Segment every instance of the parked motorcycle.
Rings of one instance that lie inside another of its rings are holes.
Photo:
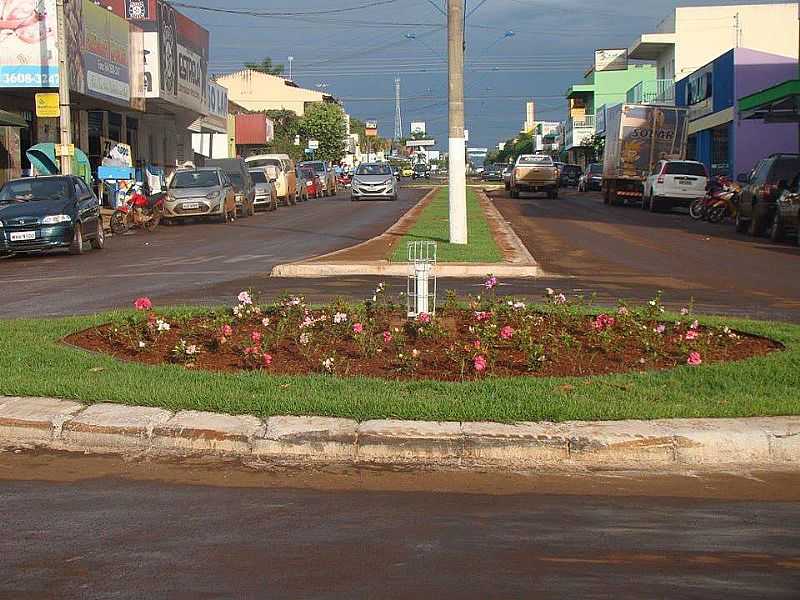
[[[343,173],[337,177],[337,186],[342,187],[349,188],[351,185],[352,178],[349,174]]]
[[[164,212],[164,204],[166,197],[166,192],[161,192],[148,196],[145,204],[136,204],[136,194],[133,193],[126,197],[124,202],[116,208],[111,217],[110,224],[111,229],[114,234],[123,234],[135,227],[140,227],[149,232],[154,231],[159,224]]]
[[[713,223],[717,223],[729,216],[736,216],[738,197],[741,188],[730,179],[724,176],[714,176],[708,181],[706,195],[693,201],[689,209],[690,216],[696,220],[702,219]]]

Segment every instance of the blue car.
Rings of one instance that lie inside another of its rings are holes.
[[[99,201],[88,185],[78,176],[48,176],[44,177],[18,179],[9,181],[0,188],[0,255],[43,252],[60,249],[67,249],[73,254],[82,254],[87,242],[95,249],[103,249],[105,240]]]

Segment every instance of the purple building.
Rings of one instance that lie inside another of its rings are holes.
[[[735,178],[737,174],[749,172],[758,160],[773,153],[798,151],[798,128],[796,123],[766,123],[761,120],[740,120],[737,110],[738,99],[796,76],[798,67],[794,58],[740,48],[730,50],[676,83],[676,105],[688,107],[690,124],[687,157],[705,163],[710,174],[720,174]]]

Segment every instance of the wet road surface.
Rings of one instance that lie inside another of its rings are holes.
[[[164,464],[118,458],[0,454],[0,598],[699,598],[796,598],[800,583],[800,483],[796,474],[755,473],[742,475],[587,473],[566,475],[542,474],[413,473],[376,471],[265,471],[228,464]]]

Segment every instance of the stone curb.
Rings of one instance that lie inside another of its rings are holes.
[[[87,406],[73,401],[50,398],[0,397],[0,448],[37,447],[66,451],[119,454],[146,452],[151,455],[219,455],[293,463],[331,463],[489,468],[507,470],[538,468],[551,470],[581,468],[621,469],[740,466],[759,468],[769,466],[800,470],[800,417],[775,417],[728,419],[670,419],[645,421],[569,422],[562,423],[530,422],[507,424],[483,422],[444,422],[372,420],[359,423],[350,419],[307,416],[277,416],[262,420],[255,417],[184,410],[174,413],[165,409],[102,403]]]

